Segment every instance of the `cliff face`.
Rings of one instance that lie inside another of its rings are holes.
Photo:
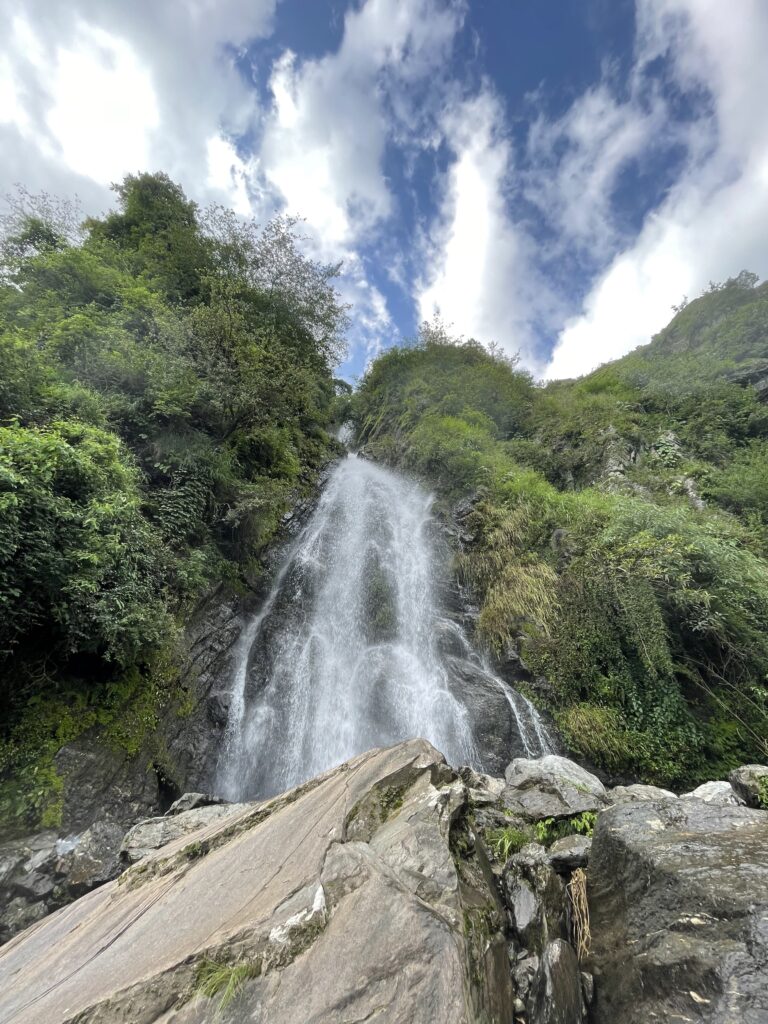
[[[559,756],[513,761],[502,779],[451,768],[427,741],[415,740],[365,754],[265,803],[228,805],[189,794],[166,815],[137,825],[123,840],[120,876],[23,932],[0,949],[0,1020],[16,1023],[186,1024],[258,1022],[429,1021],[433,1024],[599,1024],[681,1019],[701,1024],[761,1024],[768,1013],[768,814],[760,805],[768,768],[753,766],[683,797],[647,785],[607,789],[583,768]]]
[[[4,987],[0,1016],[13,1022],[62,1021],[200,1022],[213,1019],[227,990],[240,990],[223,1019],[284,1021],[361,1020],[383,1013],[389,1020],[508,1021],[512,1014],[512,988],[506,961],[501,907],[480,858],[468,855],[460,870],[451,847],[467,806],[465,786],[427,743],[415,740],[388,750],[371,752],[263,806],[253,804],[147,856],[117,880],[73,904],[8,944],[0,955],[0,972],[13,983]]]

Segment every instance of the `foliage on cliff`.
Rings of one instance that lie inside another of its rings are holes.
[[[71,206],[20,192],[4,219],[0,252],[0,714],[7,726],[39,693],[88,691],[100,702],[103,689],[124,675],[147,671],[173,633],[175,618],[213,584],[249,572],[295,496],[335,448],[326,431],[335,398],[333,367],[340,355],[348,317],[332,283],[339,268],[316,263],[302,254],[294,221],[279,218],[261,228],[219,207],[200,211],[167,176],[143,174],[116,185],[117,209],[81,226]]]
[[[768,756],[768,407],[760,401],[761,372],[768,378],[768,287],[743,274],[686,305],[650,345],[579,380],[538,387],[511,362],[471,341],[453,340],[440,327],[426,325],[413,345],[388,351],[369,368],[354,402],[359,437],[370,453],[425,477],[449,503],[472,496],[475,504],[465,526],[477,539],[461,559],[461,570],[482,603],[477,633],[498,655],[516,647],[534,672],[549,680],[551,709],[571,748],[613,772],[632,772],[650,781],[683,785]]]

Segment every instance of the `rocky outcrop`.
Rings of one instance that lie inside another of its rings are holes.
[[[466,786],[425,741],[412,741],[384,751],[373,751],[265,804],[251,805],[152,852],[122,876],[23,933],[0,950],[0,1019],[51,1024],[67,1021],[196,1024],[211,1020],[288,1022],[374,1019],[441,1022],[511,1022],[515,1002],[503,933],[503,915],[481,847],[476,847],[466,820]],[[237,997],[224,1006],[227,991]]]
[[[731,772],[729,776],[729,781],[740,800],[748,806],[755,808],[768,809],[768,766],[751,764],[743,766]]]
[[[164,810],[160,780],[149,755],[143,751],[141,756],[132,756],[105,743],[93,729],[62,748],[55,757],[56,768],[62,784],[63,809],[60,833],[65,836],[85,830],[97,821],[111,821],[125,829],[140,818]]]
[[[486,669],[466,658],[447,658],[449,669],[449,685],[455,696],[468,708],[473,725],[475,744],[483,753],[483,763],[488,773],[501,776],[512,755],[524,756],[526,752],[518,724],[504,689],[506,684],[491,675]]]
[[[510,811],[531,819],[561,818],[589,811],[597,811],[607,805],[607,797],[605,788],[598,778],[567,758],[556,755],[550,755],[537,759],[514,759],[505,772],[507,787],[504,794],[504,804]]]
[[[631,786],[606,790],[596,778],[565,758],[517,759],[501,779],[465,767],[456,773],[426,741],[416,740],[366,754],[295,789],[263,803],[231,805],[201,793],[184,793],[164,815],[144,820],[127,832],[118,862],[115,843],[123,835],[113,821],[63,842],[51,833],[0,848],[0,892],[10,894],[3,926],[28,928],[0,950],[0,1019],[19,1024],[209,1024],[427,1020],[439,1024],[623,1024],[681,1020],[697,1024],[764,1024],[768,1011],[768,813],[729,802],[722,782],[681,798],[653,787]],[[734,784],[760,789],[768,768],[748,765],[733,774]],[[46,919],[38,920],[65,892],[83,897]],[[573,832],[588,829],[597,817],[594,837]]]
[[[594,836],[589,869],[589,899],[592,939],[591,964],[596,976],[595,1024],[646,1024],[650,1021],[678,1021],[696,1024],[762,1024],[768,1019],[768,816],[763,812],[691,797],[682,800],[622,803],[600,814]]]
[[[120,870],[119,855],[124,829],[113,821],[95,822],[81,833],[62,839],[54,832],[43,832],[27,839],[15,840],[0,845],[0,941],[5,942],[15,934],[48,914],[117,876]]]

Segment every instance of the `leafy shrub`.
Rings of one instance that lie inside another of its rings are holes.
[[[592,836],[597,818],[597,812],[585,811],[580,814],[561,819],[548,818],[536,822],[533,827],[534,834],[538,842],[548,847],[557,840],[572,835],[582,835],[588,837]]]
[[[494,859],[502,863],[507,861],[509,857],[521,850],[523,846],[532,841],[534,833],[530,830],[510,826],[486,830],[484,836],[485,842]]]

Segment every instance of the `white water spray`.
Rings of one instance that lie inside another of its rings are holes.
[[[237,649],[227,729],[219,766],[218,789],[230,799],[267,795],[288,788],[364,750],[419,735],[428,739],[454,764],[484,765],[478,741],[478,706],[496,715],[499,703],[511,710],[521,749],[509,752],[537,755],[550,749],[544,728],[532,706],[483,666],[458,625],[441,613],[437,600],[436,559],[430,497],[416,484],[393,472],[351,454],[335,469],[312,516],[293,545],[260,612],[245,626]],[[473,700],[461,687],[470,672]]]

